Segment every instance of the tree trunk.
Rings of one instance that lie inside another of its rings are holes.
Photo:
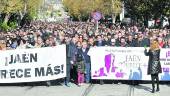
[[[149,19],[147,15],[145,15],[144,18],[144,25],[148,27],[148,21]]]
[[[24,16],[27,12],[27,4],[25,0],[24,7]]]
[[[20,16],[20,20],[23,20],[21,19],[25,16],[24,15],[20,10],[19,12]]]
[[[20,17],[21,21],[22,20],[24,16],[27,12],[27,4],[25,0],[24,3],[25,1],[24,6],[24,11],[23,12],[19,11]]]
[[[8,12],[5,16],[3,23],[7,23],[10,17],[10,14]]]
[[[82,21],[82,19],[80,18],[82,18],[80,14],[78,17],[78,21]]]
[[[115,24],[116,18],[116,16],[113,12],[112,17],[112,23]]]

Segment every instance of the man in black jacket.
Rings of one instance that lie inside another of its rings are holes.
[[[100,36],[102,35],[98,35],[97,38],[97,40],[95,42],[95,46],[105,46],[105,43],[102,37]]]
[[[71,41],[69,43],[68,42],[66,46],[67,60],[67,75],[65,79],[65,85],[69,87],[70,87],[70,83],[69,85],[70,79],[70,77],[71,65],[72,67],[75,62],[76,57],[75,57],[77,52],[77,48],[76,44],[77,40],[74,36]]]

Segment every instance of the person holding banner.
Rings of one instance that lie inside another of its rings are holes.
[[[68,42],[66,46],[67,60],[67,75],[64,82],[67,87],[70,87],[70,78],[72,74],[72,78],[75,79],[76,77],[76,76],[75,72],[74,72],[76,68],[75,67],[76,56],[77,50],[77,44],[76,46],[77,42],[77,40],[74,36],[71,41],[69,43]]]
[[[149,51],[148,52],[145,46],[145,51],[144,52],[146,56],[149,56],[148,67],[148,72],[147,70],[148,75],[151,75],[152,85],[152,93],[156,92],[155,91],[155,78],[156,80],[157,87],[156,91],[157,91],[161,90],[159,88],[159,78],[158,74],[161,73],[162,73],[160,61],[160,49],[159,44],[157,40],[153,40],[152,42],[151,40],[151,43]]]
[[[99,47],[104,46],[105,46],[105,43],[101,35],[99,35],[98,34],[97,39],[95,42],[95,46]],[[100,85],[103,85],[104,83],[104,81],[102,80],[100,80]]]

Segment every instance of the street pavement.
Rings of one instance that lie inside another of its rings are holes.
[[[151,91],[151,84],[140,84],[135,86],[131,85],[123,84],[105,84],[101,85],[97,84],[85,84],[79,87],[76,85],[72,83],[71,82],[71,87],[67,87],[63,85],[56,85],[48,87],[46,86],[0,86],[0,96],[170,96],[170,85],[166,84],[161,84],[160,87],[160,92],[153,93],[149,92]]]

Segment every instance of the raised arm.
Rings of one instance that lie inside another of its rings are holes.
[[[149,50],[148,52],[146,48],[144,51],[144,54],[147,56],[149,56],[150,52]]]

